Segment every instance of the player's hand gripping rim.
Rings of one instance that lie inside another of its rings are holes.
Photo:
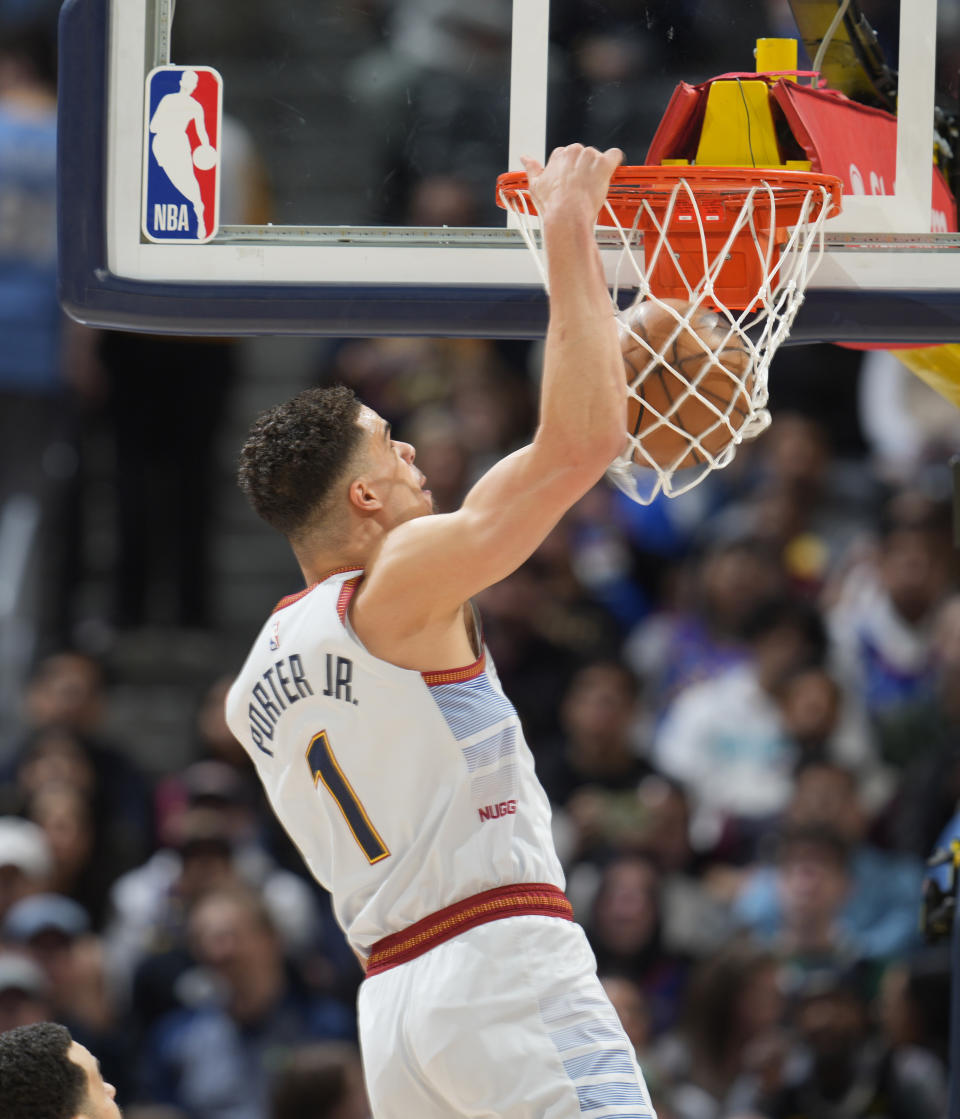
[[[563,214],[573,217],[585,217],[593,223],[606,201],[610,181],[615,169],[623,160],[624,154],[620,148],[611,148],[603,151],[577,143],[554,149],[545,166],[530,157],[522,157],[535,207],[543,220]]]

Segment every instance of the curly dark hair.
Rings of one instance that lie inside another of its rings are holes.
[[[66,1027],[55,1023],[45,1022],[15,1028],[0,1035],[0,1114],[6,1119],[71,1119],[82,1110],[87,1098],[87,1082],[84,1070],[67,1056],[73,1039]]]
[[[288,538],[296,538],[310,522],[322,521],[334,485],[342,476],[362,439],[363,431],[356,423],[362,403],[348,387],[337,385],[306,390],[290,400],[263,413],[256,419],[241,452],[238,473],[239,485],[260,517]]]

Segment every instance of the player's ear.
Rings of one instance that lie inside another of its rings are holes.
[[[382,507],[382,501],[365,476],[361,474],[350,482],[348,490],[348,498],[351,506],[356,512],[368,514],[378,512]]]

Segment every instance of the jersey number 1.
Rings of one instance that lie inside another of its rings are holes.
[[[366,812],[340,767],[332,751],[326,730],[321,731],[311,739],[306,755],[315,786],[321,781],[336,802],[351,832],[370,864],[376,863],[390,855],[389,851],[368,817]]]

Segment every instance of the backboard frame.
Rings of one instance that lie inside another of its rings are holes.
[[[141,246],[134,255],[155,260],[145,275],[130,267],[111,229],[125,205],[110,135],[108,91],[120,51],[108,51],[108,35],[117,33],[115,0],[67,0],[61,14],[61,64],[58,144],[61,188],[59,241],[61,300],[70,316],[93,326],[164,333],[213,335],[292,334],[349,337],[385,335],[435,335],[510,338],[540,338],[545,331],[549,306],[521,236],[513,229],[446,230],[315,227],[225,227],[212,244],[192,246]],[[831,238],[831,253],[801,309],[790,340],[901,344],[960,341],[960,236],[899,233],[882,235],[866,233]],[[889,253],[924,254],[930,266],[920,270],[929,286],[907,290],[839,287],[850,271],[861,284],[884,267],[890,272]],[[415,261],[430,261],[433,283],[367,281],[373,267],[388,275],[401,244],[405,248],[403,274],[422,274]],[[318,247],[339,254],[341,282],[310,281]],[[204,253],[205,279],[190,283],[176,276],[183,269],[170,253]],[[143,160],[140,128],[125,134],[136,139],[136,149],[120,162],[128,175],[138,174]],[[133,51],[124,52],[123,65],[143,65],[145,74],[159,59],[148,49],[138,63]],[[613,241],[603,257],[612,278],[618,253]],[[146,0],[124,0],[124,19],[131,17]],[[451,249],[468,251],[469,267],[455,266]],[[541,21],[547,0],[531,0]],[[142,103],[128,109],[142,121]],[[511,136],[511,160],[519,142]],[[299,277],[280,282],[276,275]]]

